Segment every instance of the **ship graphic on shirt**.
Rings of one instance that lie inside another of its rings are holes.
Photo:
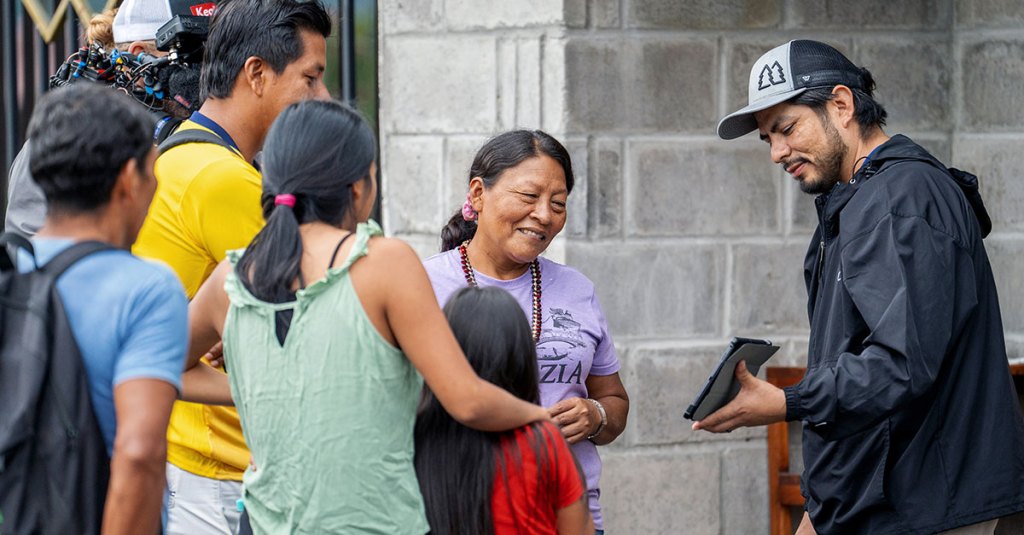
[[[566,309],[556,308],[549,308],[542,322],[542,332],[537,344],[537,353],[541,383],[570,383],[577,384],[581,383],[582,365],[579,353],[587,348],[588,344],[581,332],[581,324],[573,319],[572,312]]]
[[[542,332],[537,344],[538,354],[538,360],[544,361],[549,360],[561,360],[566,357],[572,349],[586,346],[586,342],[581,334],[581,324],[574,320],[570,311],[558,308],[551,308],[542,322]]]

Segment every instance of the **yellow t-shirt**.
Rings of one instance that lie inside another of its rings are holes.
[[[158,186],[146,220],[131,252],[139,256],[163,261],[177,273],[190,300],[225,255],[226,251],[246,247],[264,223],[260,201],[262,187],[260,173],[236,151],[210,143],[189,143],[171,149],[156,159],[155,170]],[[240,480],[250,458],[245,445],[237,412],[234,408],[203,405],[178,401],[174,405],[168,431],[168,461],[179,468],[201,476],[222,480]],[[178,129],[206,129],[194,122],[185,121]]]

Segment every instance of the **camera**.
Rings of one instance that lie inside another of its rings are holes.
[[[203,47],[209,31],[209,17],[203,16],[175,15],[172,19],[159,28],[156,35],[156,43],[157,49],[180,57],[182,61],[201,60]]]
[[[157,49],[168,53],[164,56],[158,57],[145,53],[134,55],[116,50],[106,51],[98,42],[81,48],[70,56],[50,79],[50,88],[60,87],[83,80],[106,84],[131,96],[149,109],[164,117],[186,117],[199,107],[199,71],[208,30],[208,17],[200,16],[176,15],[157,30],[155,37]]]

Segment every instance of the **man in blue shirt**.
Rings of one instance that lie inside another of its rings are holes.
[[[166,431],[172,405],[178,394],[187,345],[187,301],[180,283],[169,268],[137,258],[128,251],[138,235],[157,186],[153,171],[152,129],[156,120],[121,93],[94,84],[79,84],[49,93],[36,106],[29,129],[31,174],[46,196],[47,218],[33,242],[40,266],[77,241],[108,242],[117,249],[91,254],[69,268],[56,282],[87,376],[93,408],[111,456],[111,475],[105,504],[103,533],[156,533],[165,483]],[[18,259],[21,269],[31,268],[30,258]]]

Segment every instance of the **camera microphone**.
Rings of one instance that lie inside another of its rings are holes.
[[[135,58],[140,65],[151,65],[155,68],[161,67],[171,62],[171,58],[165,55],[160,57],[142,52]]]

